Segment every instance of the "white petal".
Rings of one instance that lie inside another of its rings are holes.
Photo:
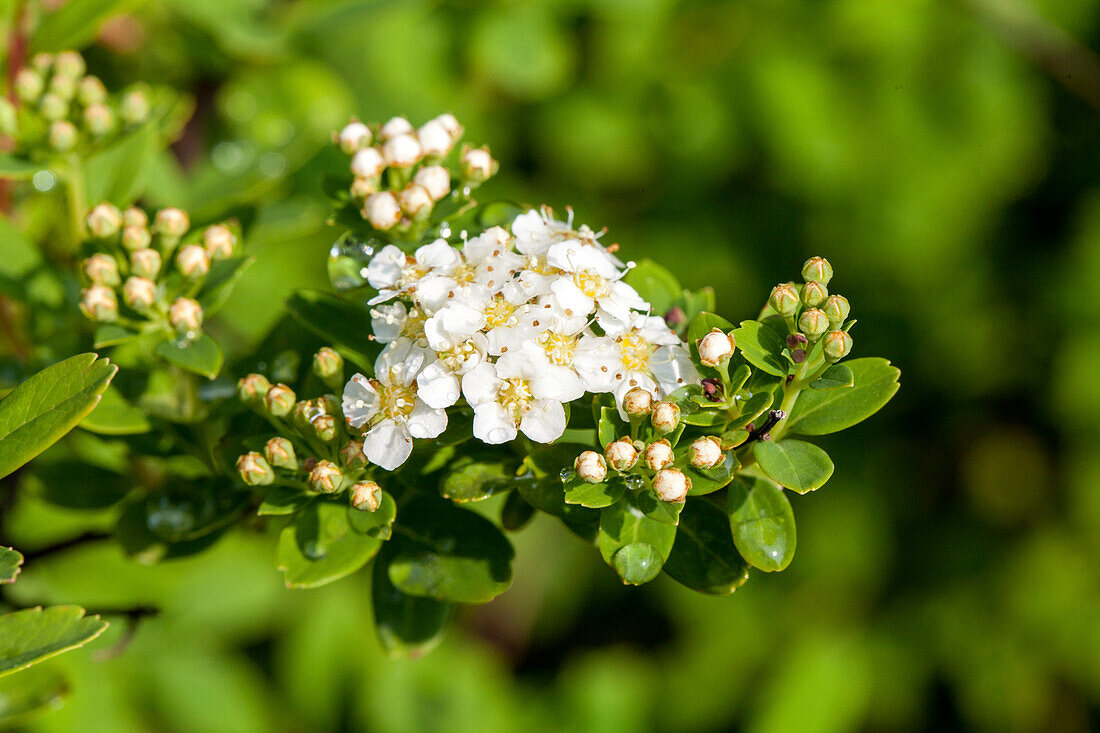
[[[444,329],[451,334],[465,338],[482,329],[485,324],[485,313],[481,310],[462,303],[452,303],[438,311],[435,317],[440,318]]]
[[[602,248],[583,244],[576,240],[554,243],[547,251],[547,260],[550,265],[569,272],[579,272],[585,270],[592,270],[605,278],[612,279],[619,275],[618,269]]]
[[[634,288],[621,280],[617,280],[610,285],[611,295],[617,302],[621,303],[627,307],[636,310],[646,312],[650,311],[651,307],[637,292]]]
[[[368,282],[374,288],[380,290],[392,287],[401,277],[405,260],[405,254],[397,247],[393,245],[387,245],[376,255],[372,259],[368,265]]]
[[[451,295],[458,289],[458,283],[452,278],[442,275],[429,275],[420,280],[416,287],[415,296],[418,304],[429,312],[434,313],[445,305]]]
[[[417,400],[416,404],[408,419],[407,428],[410,435],[415,438],[422,439],[428,439],[435,438],[445,430],[448,422],[445,410],[431,408],[421,400]]]
[[[549,443],[562,436],[566,427],[566,418],[564,409],[561,403],[553,400],[539,400],[532,403],[531,408],[524,416],[519,427],[525,435],[532,440],[542,443]]]
[[[412,440],[404,426],[398,426],[393,420],[387,419],[378,424],[364,436],[364,446],[363,451],[369,461],[389,471],[395,470],[406,461],[412,450]]]
[[[450,272],[460,263],[461,257],[458,251],[444,240],[440,238],[429,244],[418,248],[415,253],[415,258],[418,264],[423,267],[442,270]]]
[[[490,444],[500,444],[514,439],[518,433],[513,420],[499,403],[493,402],[485,402],[474,406],[473,432],[474,436],[483,442]]]
[[[553,281],[551,287],[554,295],[560,306],[562,313],[568,317],[587,317],[593,310],[595,306],[595,301],[584,293],[570,278],[561,277]]]
[[[649,360],[649,368],[659,383],[664,394],[670,393],[682,385],[699,382],[700,376],[696,369],[687,349],[682,346],[662,346],[655,351]]]
[[[360,427],[379,411],[381,402],[379,395],[364,375],[356,372],[345,386],[342,399],[342,409],[346,419],[354,427]]]
[[[407,311],[405,305],[399,301],[392,304],[375,306],[371,308],[370,313],[372,321],[372,331],[377,341],[381,343],[390,343],[399,337],[407,319]]]
[[[424,363],[426,356],[424,351],[407,338],[399,338],[385,347],[376,361],[375,368],[376,378],[385,385],[396,386],[406,386],[412,383]]]
[[[585,384],[587,391],[594,392],[610,392],[616,384],[614,375],[621,365],[618,349],[613,339],[606,337],[585,336],[578,342],[575,352],[573,365]]]
[[[531,381],[532,394],[538,399],[555,400],[559,402],[570,402],[581,397],[586,390],[584,382],[578,374],[566,367],[548,363],[543,369],[541,374]]]
[[[500,381],[497,376],[494,366],[488,363],[481,363],[462,377],[462,391],[468,403],[475,407],[482,403],[495,401],[499,389]]]
[[[440,361],[435,361],[425,367],[417,377],[418,390],[417,394],[426,404],[433,408],[446,408],[456,403],[461,393],[460,379]]]

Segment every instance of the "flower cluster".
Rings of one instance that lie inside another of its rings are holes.
[[[158,210],[151,224],[144,210],[134,207],[122,212],[107,202],[95,207],[87,216],[86,225],[93,238],[91,245],[95,251],[83,261],[82,269],[88,285],[83,291],[80,308],[91,320],[107,323],[118,322],[145,332],[158,330],[171,331],[190,338],[198,333],[203,321],[204,309],[196,297],[205,284],[213,262],[230,258],[239,246],[234,224],[217,224],[191,234],[188,213],[175,207]],[[119,298],[126,309],[120,311]]]
[[[845,326],[850,310],[850,304],[844,296],[829,293],[827,286],[833,275],[832,267],[828,261],[820,257],[812,257],[803,264],[802,275],[805,282],[800,288],[791,283],[778,284],[772,291],[769,300],[769,307],[786,320],[790,334],[786,339],[792,359],[797,365],[806,358],[808,351],[807,347],[822,340],[822,351],[826,360],[833,362],[841,360],[851,352],[853,341]]]
[[[507,230],[497,225],[455,247],[441,238],[408,254],[393,244],[382,248],[368,264],[368,282],[380,293],[370,301],[373,336],[385,345],[371,378],[356,374],[343,393],[343,412],[350,426],[365,429],[364,447],[368,460],[390,471],[399,466],[410,456],[413,439],[437,437],[447,427],[447,409],[463,398],[473,411],[473,435],[489,445],[512,441],[520,433],[538,443],[550,443],[562,436],[568,422],[565,405],[589,393],[612,393],[624,418],[623,399],[634,388],[659,397],[700,379],[687,348],[659,316],[650,315],[650,306],[623,278],[629,270],[589,227],[555,219],[548,208],[519,215]]]
[[[15,97],[20,104],[19,109],[6,99],[0,99],[0,133],[15,139],[17,150],[31,150],[45,146],[56,153],[68,153],[83,145],[92,146],[101,144],[126,128],[141,124],[150,114],[149,91],[141,87],[135,87],[119,95],[110,95],[101,80],[97,76],[85,75],[86,65],[81,55],[73,51],[65,51],[56,55],[45,53],[36,55],[29,66],[20,70],[14,80]]]

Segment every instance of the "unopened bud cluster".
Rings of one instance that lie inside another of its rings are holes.
[[[499,167],[487,148],[457,147],[464,130],[452,114],[443,114],[416,128],[404,117],[395,117],[381,125],[370,125],[354,120],[334,135],[334,141],[350,159],[349,166],[353,178],[349,193],[364,218],[375,230],[413,236],[424,230],[434,206],[454,192],[458,196],[467,197],[471,190],[494,175]]]
[[[151,221],[144,211],[136,207],[121,211],[110,203],[101,203],[86,215],[85,223],[90,239],[89,246],[96,251],[83,261],[82,273],[87,283],[81,302],[81,310],[93,321],[111,322],[123,319],[133,326],[137,322],[153,323],[190,338],[199,334],[204,318],[204,309],[194,296],[200,292],[214,262],[233,256],[238,248],[238,236],[234,233],[235,225],[216,224],[192,233],[187,213],[177,207],[158,210]]]
[[[808,345],[823,339],[822,349],[826,359],[831,362],[839,361],[850,353],[852,346],[852,337],[843,329],[849,316],[850,306],[846,298],[829,292],[828,285],[833,275],[833,269],[828,261],[820,257],[812,257],[803,264],[802,273],[804,283],[800,288],[790,283],[779,284],[773,289],[769,299],[769,305],[775,312],[784,317],[793,328],[792,337],[802,337],[806,343],[800,344],[787,338],[793,361],[800,364],[805,358]]]
[[[70,153],[80,148],[89,149],[101,146],[127,130],[146,121],[150,113],[150,91],[139,85],[119,94],[109,94],[99,77],[86,74],[86,64],[81,55],[73,51],[65,51],[57,54],[41,53],[33,57],[30,64],[19,70],[14,79],[14,102],[0,98],[0,133],[14,140],[16,153],[34,156],[35,152]]]

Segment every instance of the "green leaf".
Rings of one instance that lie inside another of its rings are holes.
[[[607,445],[612,442],[621,435],[627,434],[628,428],[627,424],[619,417],[617,409],[610,407],[600,407],[600,416],[597,428],[597,434],[601,447],[606,448]]]
[[[54,505],[72,509],[92,510],[110,507],[122,501],[129,493],[133,485],[130,479],[101,467],[76,460],[63,460],[46,464],[35,464],[33,471],[33,481],[41,486],[37,493],[42,499]]]
[[[732,593],[748,579],[748,565],[739,554],[731,536],[729,520],[724,512],[708,500],[689,500],[681,513],[675,541],[663,569],[671,577],[689,588],[706,594],[721,595]]]
[[[788,370],[782,354],[785,345],[784,338],[780,333],[757,321],[748,320],[741,323],[740,327],[734,331],[734,337],[738,348],[749,363],[763,371],[776,376],[785,376]]]
[[[70,691],[70,684],[59,672],[50,665],[42,665],[0,679],[0,730],[15,726],[25,724],[38,715],[60,707]]]
[[[349,521],[347,503],[315,500],[301,510],[290,524],[283,529],[278,539],[276,567],[284,572],[287,588],[308,588],[317,587],[346,576],[362,568],[378,551],[383,543],[380,539],[355,531]]]
[[[385,541],[392,537],[392,526],[397,514],[396,502],[388,492],[383,492],[379,507],[373,512],[359,510],[349,506],[347,510],[349,522],[354,531]]]
[[[601,511],[597,544],[604,559],[618,573],[624,584],[639,585],[650,581],[658,575],[671,550],[676,534],[676,525],[650,519],[639,511],[632,497],[630,501],[622,501]]]
[[[58,51],[81,48],[94,40],[103,21],[113,15],[133,10],[143,4],[145,0],[82,0],[67,3],[44,15],[31,39],[32,48],[35,52],[42,51]]]
[[[825,484],[832,474],[834,467],[832,461],[826,452],[816,445],[803,441],[788,439],[777,442],[767,441],[756,442],[753,449],[759,467],[770,477],[783,486],[802,494],[815,490]]]
[[[0,179],[25,180],[31,179],[37,171],[42,170],[43,166],[8,153],[0,154]]]
[[[23,561],[23,555],[11,548],[0,547],[0,584],[13,583],[20,572]]]
[[[734,429],[742,427],[754,422],[761,415],[771,407],[775,400],[774,396],[771,392],[763,391],[755,393],[747,400],[741,404],[741,414],[730,422],[727,429]]]
[[[899,389],[898,380],[901,372],[887,360],[879,358],[861,358],[845,362],[845,366],[853,372],[853,387],[826,390],[808,390],[801,392],[787,420],[789,432],[805,435],[823,435],[839,431],[855,425],[881,409]]]
[[[63,652],[82,646],[95,638],[109,626],[97,616],[86,617],[84,609],[78,606],[67,605],[45,608],[39,607],[18,611],[0,616],[0,676],[15,672]]]
[[[99,404],[80,422],[80,427],[91,432],[108,435],[130,435],[146,433],[152,428],[145,411],[129,403],[112,385],[103,394]]]
[[[625,276],[624,281],[638,292],[642,298],[651,304],[653,314],[662,315],[669,311],[677,299],[681,296],[683,289],[677,279],[668,270],[649,259],[642,259]]]
[[[707,469],[699,469],[692,466],[688,458],[690,443],[678,452],[685,456],[682,469],[692,482],[689,496],[699,496],[712,493],[726,486],[740,466],[739,460],[733,450],[726,451],[724,460],[715,467]]]
[[[440,493],[445,497],[454,501],[463,502],[481,501],[510,486],[515,477],[515,462],[503,460],[484,460],[475,456],[463,456],[454,462],[440,481]]]
[[[766,479],[739,477],[729,485],[728,500],[729,523],[734,544],[741,556],[753,566],[767,572],[781,571],[788,566],[794,555],[796,543],[796,530],[793,512],[788,500],[782,489]]]
[[[595,539],[599,522],[600,512],[578,505],[573,505],[565,503],[562,482],[559,476],[557,474],[537,479],[525,479],[517,482],[517,487],[524,500],[537,509],[558,518],[573,532],[588,542]]]
[[[687,340],[691,346],[693,355],[697,355],[696,346],[696,342],[716,327],[724,332],[729,332],[734,330],[733,324],[724,318],[713,313],[707,312],[700,312],[692,321],[688,329],[688,333]]]
[[[257,511],[257,515],[264,516],[285,516],[293,514],[309,502],[312,496],[301,490],[285,486],[272,485]]]
[[[218,312],[228,300],[234,287],[249,267],[255,262],[256,258],[251,256],[247,256],[213,262],[204,284],[195,299],[203,306],[204,316],[208,317]]]
[[[511,585],[513,548],[498,528],[479,514],[463,509],[443,500],[418,496],[402,509],[401,533],[394,539],[398,544],[389,569],[389,579],[397,589],[410,595],[464,603],[485,603],[506,590]]]
[[[315,291],[303,290],[296,293],[287,300],[286,307],[301,324],[328,343],[336,347],[347,356],[358,362],[361,367],[370,370],[379,351],[378,347],[366,338],[370,331],[369,325],[371,321],[368,309],[360,304]]]
[[[143,334],[129,330],[115,324],[105,324],[97,327],[94,337],[94,347],[98,349],[128,342],[141,337]]]
[[[110,202],[121,208],[131,205],[144,189],[153,159],[158,149],[159,139],[156,122],[148,121],[120,138],[109,146],[86,161],[84,171],[86,181],[88,202],[93,205],[105,201]]]
[[[191,372],[213,379],[217,376],[223,363],[223,354],[217,343],[207,333],[202,333],[193,340],[173,339],[161,342],[155,349],[155,354],[169,363]]]
[[[534,517],[536,509],[524,499],[522,494],[518,489],[509,493],[501,510],[501,524],[505,530],[518,531],[527,525]]]
[[[564,482],[565,503],[583,506],[594,509],[600,509],[611,505],[620,500],[626,491],[627,486],[626,482],[622,476],[613,476],[602,482],[596,483],[588,483],[574,476]]]
[[[854,385],[854,375],[850,368],[844,364],[835,364],[824,371],[819,378],[809,385],[812,389],[823,390],[827,390],[844,387],[850,387]]]
[[[43,451],[75,426],[95,407],[104,391],[117,371],[117,367],[91,353],[75,356],[42,370],[18,386],[0,401],[0,478],[7,475]]]
[[[3,242],[3,257],[0,257],[0,274],[14,279],[18,279],[25,275],[36,266],[41,263],[42,258],[37,244],[11,221],[5,218],[0,217],[0,242]],[[0,179],[4,177],[0,172]]]
[[[375,624],[379,639],[389,655],[395,658],[416,658],[424,655],[436,646],[442,640],[452,615],[453,604],[429,598],[409,595],[400,591],[389,580],[389,549],[377,560],[373,569],[371,594]]]

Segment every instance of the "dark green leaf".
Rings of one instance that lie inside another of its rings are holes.
[[[129,435],[146,433],[152,428],[145,411],[129,403],[112,385],[103,394],[99,404],[80,422],[80,427],[95,433],[110,435]]]
[[[0,679],[0,730],[27,723],[38,715],[60,707],[70,691],[70,685],[63,675],[49,665],[42,665]]]
[[[824,371],[819,378],[809,385],[811,388],[819,390],[827,390],[844,387],[850,387],[854,385],[854,375],[850,368],[844,364],[835,364]]]
[[[683,422],[689,425],[701,427],[715,427],[723,425],[729,420],[729,415],[725,410],[707,409],[701,409],[694,412],[684,412],[682,418]]]
[[[92,353],[75,356],[42,370],[18,386],[0,401],[0,477],[5,476],[36,456],[74,427],[94,408],[118,368]]]
[[[392,528],[397,512],[397,506],[392,496],[387,492],[383,492],[379,507],[373,512],[359,510],[349,506],[347,510],[349,522],[354,531],[385,541],[392,537]]]
[[[427,653],[441,641],[451,618],[453,606],[447,602],[405,594],[393,586],[389,578],[389,557],[391,553],[388,549],[376,561],[372,574],[372,601],[376,629],[381,643],[392,658],[417,658]]]
[[[190,511],[170,506],[166,512],[157,512],[156,499],[151,503],[146,497],[125,502],[114,529],[114,537],[128,557],[142,564],[153,564],[166,560],[182,558],[196,554],[213,545],[229,526],[225,523],[194,539],[178,541],[166,541],[163,537],[173,525],[181,527],[195,527],[195,515]]]
[[[765,473],[781,485],[802,494],[816,489],[825,484],[831,475],[834,467],[832,461],[824,450],[813,444],[797,440],[788,439],[777,442],[767,441],[756,442],[753,449],[758,464]]]
[[[169,363],[191,372],[213,379],[219,374],[223,361],[223,354],[217,343],[208,334],[202,333],[193,340],[174,339],[162,342],[155,348],[155,353]]]
[[[13,583],[20,572],[23,561],[23,555],[11,548],[0,547],[0,584]]]
[[[690,465],[690,461],[686,457],[689,452],[685,449],[683,453],[685,457],[683,470],[692,482],[692,486],[688,494],[692,496],[699,496],[712,493],[726,486],[740,466],[737,456],[733,450],[726,451],[724,460],[717,466],[707,469],[699,469]]]
[[[33,478],[40,487],[38,492],[42,499],[52,504],[72,509],[83,509],[87,510],[102,509],[115,505],[127,496],[133,486],[130,479],[103,468],[74,460],[65,460],[34,467]]]
[[[203,308],[204,314],[207,318],[221,310],[229,298],[233,289],[248,268],[254,263],[256,258],[251,256],[246,256],[214,262],[206,279],[196,298]]]
[[[277,567],[284,572],[287,588],[310,588],[320,586],[346,576],[362,568],[380,549],[382,540],[354,530],[349,521],[347,503],[315,500],[301,510],[290,524],[285,527],[280,534],[277,549]]]
[[[640,512],[632,501],[622,501],[601,511],[597,544],[604,559],[618,573],[624,584],[639,585],[648,582],[658,575],[671,550],[676,534],[676,525],[652,520]]]
[[[741,403],[741,414],[730,422],[727,429],[733,429],[745,426],[756,421],[759,416],[769,409],[774,402],[774,396],[771,392],[763,391],[754,393],[748,400]]]
[[[303,290],[294,294],[286,303],[287,309],[305,327],[338,349],[346,356],[358,362],[362,368],[370,370],[379,350],[377,346],[368,340],[370,318],[369,311],[365,306],[315,291]]]
[[[627,284],[632,286],[641,296],[645,300],[651,304],[653,313],[659,315],[665,314],[680,296],[683,290],[676,278],[665,268],[648,259],[642,259],[628,273],[624,279]]]
[[[129,342],[142,336],[142,334],[129,330],[114,324],[104,324],[96,329],[94,337],[94,348],[102,348]]]
[[[286,486],[272,485],[257,511],[258,516],[284,516],[293,514],[303,507],[313,497],[302,490]]]
[[[663,568],[671,577],[689,588],[706,594],[719,595],[731,593],[748,579],[748,565],[739,554],[731,536],[729,519],[724,512],[708,500],[689,500],[681,513],[675,541],[669,556]]]
[[[539,510],[559,518],[573,532],[588,542],[595,539],[599,522],[599,512],[585,507],[565,503],[562,481],[557,474],[539,479],[525,479],[518,482],[517,487],[524,500]]]
[[[786,376],[787,366],[782,354],[785,347],[784,338],[780,333],[757,321],[742,321],[740,328],[733,331],[737,347],[749,363],[763,371],[776,376]]]
[[[98,636],[107,628],[108,624],[97,616],[86,617],[84,609],[78,606],[69,605],[44,608],[39,607],[18,611],[0,616],[0,676],[10,674],[61,653],[82,646]]]
[[[852,371],[854,382],[852,387],[826,390],[809,390],[801,392],[788,419],[788,431],[804,435],[823,435],[839,431],[855,425],[881,409],[898,390],[900,371],[886,360],[879,358],[862,358],[845,362],[845,366]]]
[[[659,499],[653,491],[648,488],[643,488],[632,493],[630,498],[635,508],[651,520],[663,523],[674,525],[678,524],[680,512],[684,506],[684,502],[665,502]]]
[[[28,180],[32,178],[37,171],[41,170],[43,166],[21,158],[9,153],[0,153],[0,179]]]
[[[445,497],[454,501],[463,502],[485,500],[495,493],[510,487],[515,477],[515,463],[507,460],[484,460],[474,456],[465,456],[452,463],[440,482],[440,493]]]
[[[504,505],[501,511],[501,524],[508,531],[518,531],[527,525],[535,515],[536,509],[523,498],[522,494],[518,489],[508,494]]]
[[[600,417],[597,429],[597,434],[601,447],[605,448],[611,442],[624,433],[628,434],[626,424],[619,416],[616,408],[606,407],[600,407]]]
[[[765,479],[758,478],[738,477],[729,486],[728,499],[729,523],[734,543],[741,556],[756,568],[770,572],[783,570],[788,566],[794,555],[796,543],[796,532],[794,516],[790,504],[781,488]]]

